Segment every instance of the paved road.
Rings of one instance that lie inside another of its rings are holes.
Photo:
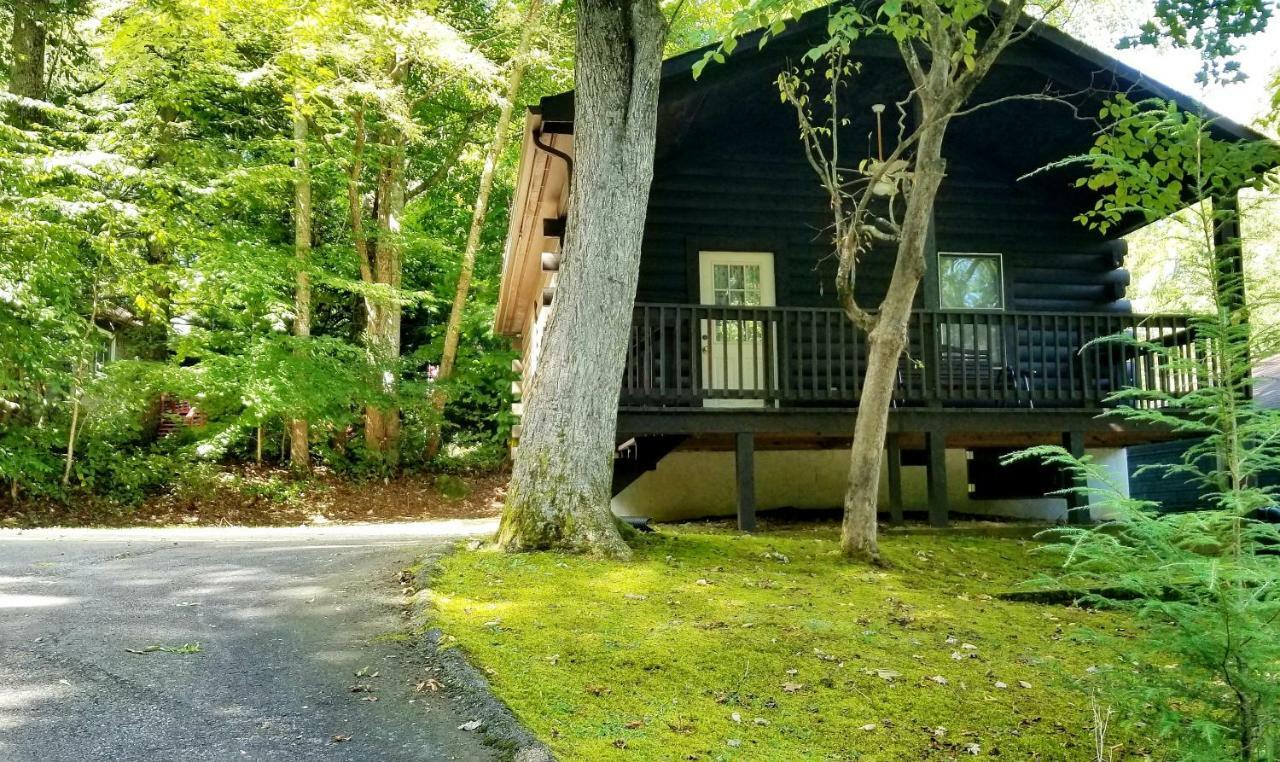
[[[414,685],[428,673],[420,651],[387,635],[405,630],[396,575],[429,545],[494,528],[483,520],[414,524],[271,529],[72,530],[0,531],[0,761],[13,762],[160,760],[483,760],[491,757],[476,736],[456,729],[464,721],[443,693],[414,692]],[[128,652],[158,645],[173,647],[199,642],[200,653]],[[371,685],[373,693],[352,693],[355,684]],[[356,678],[361,668],[379,676]]]

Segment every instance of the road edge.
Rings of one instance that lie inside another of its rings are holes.
[[[470,663],[462,648],[444,645],[445,635],[435,624],[436,616],[428,591],[444,557],[456,551],[459,543],[450,543],[442,547],[433,549],[419,557],[413,567],[405,571],[414,590],[408,604],[414,629],[428,649],[428,655],[444,676],[445,689],[454,694],[464,715],[481,722],[479,730],[486,742],[516,762],[553,762],[555,756],[519,720],[505,703],[495,696],[488,681],[482,672]]]

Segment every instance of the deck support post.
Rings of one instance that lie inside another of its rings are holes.
[[[1090,511],[1088,495],[1080,492],[1070,492],[1066,494],[1067,510],[1067,520],[1069,524],[1086,524],[1091,523],[1092,519]],[[1079,460],[1085,456],[1084,435],[1082,431],[1069,431],[1063,433],[1063,446],[1073,458]],[[1066,479],[1065,486],[1069,488],[1080,488],[1086,486],[1085,480],[1067,471],[1064,475]]]
[[[896,433],[889,433],[886,438],[886,458],[890,516],[891,524],[895,526],[901,526],[904,520],[903,511],[901,437]]]
[[[754,435],[749,432],[738,432],[736,436],[736,481],[738,528],[742,531],[753,531],[756,526],[756,515],[754,473]]]
[[[946,527],[949,523],[949,514],[945,449],[945,435],[940,432],[928,432],[924,435],[927,454],[927,475],[930,525],[936,527]]]

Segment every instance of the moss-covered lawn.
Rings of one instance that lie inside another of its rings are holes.
[[[834,527],[794,529],[750,536],[700,526],[667,527],[636,542],[636,559],[626,564],[551,554],[508,556],[486,551],[461,552],[448,558],[434,592],[440,627],[489,674],[495,691],[537,735],[565,760],[635,759],[902,760],[967,758],[971,753],[1011,760],[1093,760],[1091,668],[1109,659],[1085,630],[1115,631],[1126,623],[1108,614],[1000,600],[991,597],[1034,575],[1044,561],[1030,553],[1032,541],[962,533],[888,535],[883,542],[887,571],[838,562]],[[1137,754],[1138,744],[1110,736],[1117,760]]]

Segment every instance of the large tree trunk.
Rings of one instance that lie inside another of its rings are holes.
[[[432,398],[432,403],[442,426],[446,400],[443,384],[452,376],[455,366],[462,322],[493,185],[496,166],[501,157],[506,145],[514,104],[518,96],[526,65],[526,61],[536,28],[540,0],[530,0],[526,13],[519,45],[513,59],[508,81],[506,98],[502,105],[492,141],[483,166],[478,193],[445,335],[443,350]],[[428,439],[426,458],[431,459],[438,453],[442,433],[438,428]]]
[[[310,167],[307,147],[308,127],[303,108],[301,93],[294,93],[293,131],[296,173],[294,207],[296,267],[294,336],[305,339],[310,336],[311,322],[311,289],[308,269],[312,244],[311,236],[312,208]],[[290,464],[295,470],[310,471],[309,440],[309,425],[305,417],[289,421],[288,431],[290,442]]]
[[[50,13],[49,0],[19,0],[14,6],[9,47],[10,61],[9,92],[15,96],[41,101],[45,100],[47,95],[46,64],[47,22]],[[6,110],[14,123],[20,126],[39,121],[39,113],[37,109],[15,105]]]
[[[49,0],[19,0],[14,6],[10,44],[10,72],[9,91],[14,95],[43,101],[46,96],[46,48],[47,32],[46,23],[49,13]]]
[[[655,0],[584,0],[578,4],[574,178],[558,286],[534,375],[527,391],[523,431],[497,541],[507,551],[553,548],[619,557],[630,556],[610,509],[618,395],[638,276],[642,235],[652,177],[661,55],[667,26]]]
[[[400,219],[405,201],[405,137],[397,125],[388,125],[385,130],[383,151],[376,188],[377,233],[372,266],[373,281],[389,290],[366,299],[368,320],[366,331],[368,344],[381,377],[383,393],[394,399],[401,339],[401,306],[395,293],[400,289],[402,276],[402,250],[400,240]],[[393,464],[398,460],[398,444],[400,432],[400,418],[398,406],[392,405],[368,405],[365,414],[366,446]]]
[[[880,477],[889,411],[900,358],[906,345],[908,327],[915,295],[925,272],[925,251],[934,202],[945,170],[941,153],[946,121],[922,127],[911,187],[895,264],[889,287],[868,340],[868,361],[855,424],[845,499],[841,542],[842,552],[847,558],[875,562],[879,561],[876,519]]]

